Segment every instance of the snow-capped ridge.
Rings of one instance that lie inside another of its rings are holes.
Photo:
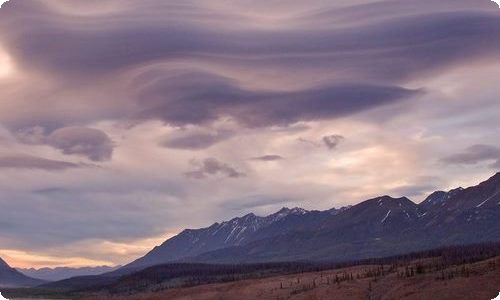
[[[279,219],[285,217],[289,215],[302,215],[309,212],[309,211],[306,210],[298,207],[295,207],[291,209],[287,207],[283,207],[278,211],[274,213],[267,216],[266,217],[266,218],[270,218]]]
[[[424,209],[428,209],[431,207],[440,205],[443,206],[447,201],[461,192],[465,189],[461,187],[457,187],[459,188],[452,189],[446,192],[447,191],[436,191],[429,195],[425,200],[420,203],[420,206],[426,208]]]

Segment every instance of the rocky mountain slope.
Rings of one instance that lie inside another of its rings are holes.
[[[276,223],[282,224],[284,220],[295,216],[299,217],[308,214],[308,211],[298,208],[283,208],[279,211],[266,217],[261,217],[257,216],[252,213],[220,223],[215,223],[207,228],[195,229],[186,229],[176,236],[166,241],[158,247],[156,247],[145,256],[133,262],[122,269],[136,269],[195,256],[205,252],[229,247],[242,245],[257,238],[255,233]]]

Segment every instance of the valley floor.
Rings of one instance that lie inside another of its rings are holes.
[[[452,300],[459,299],[489,300],[495,298],[500,293],[500,255],[495,258],[471,264],[458,265],[447,267],[440,266],[440,259],[429,259],[416,261],[406,264],[387,266],[370,266],[366,265],[334,270],[279,276],[261,279],[245,280],[227,283],[211,284],[185,288],[177,288],[154,292],[136,294],[127,296],[121,295],[112,296],[108,295],[97,295],[81,298],[87,300],[117,299],[130,300],[163,300],[167,299],[192,300],[227,300],[264,299],[269,300],[302,299],[327,300],[344,299],[385,300],[396,299],[417,300],[424,299],[443,300],[448,299]]]

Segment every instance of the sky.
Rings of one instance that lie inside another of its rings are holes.
[[[406,196],[418,203],[433,191],[478,184],[500,170],[500,89],[500,9],[491,0],[335,0],[288,1],[212,0],[208,1],[120,0],[10,0],[0,8],[0,256],[16,267],[117,265],[131,261],[184,228],[197,228],[251,212],[265,216],[285,206],[319,210],[354,204],[378,195]]]

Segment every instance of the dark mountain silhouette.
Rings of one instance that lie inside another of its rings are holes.
[[[0,258],[0,287],[30,287],[40,285],[46,281],[36,279],[29,277],[10,267],[5,261]]]
[[[467,189],[459,188],[446,192],[442,191],[434,192],[423,203],[417,204],[406,198],[395,198],[384,196],[368,200],[351,207],[321,211],[308,211],[298,208],[290,209],[286,208],[266,217],[259,217],[251,214],[222,223],[216,223],[207,228],[186,230],[155,248],[145,256],[120,269],[115,274],[126,273],[149,266],[173,262],[243,263],[256,262],[285,261],[305,260],[310,261],[336,261],[355,260],[376,257],[381,257],[451,245],[471,244],[492,241],[500,241],[500,172],[486,181]]]

